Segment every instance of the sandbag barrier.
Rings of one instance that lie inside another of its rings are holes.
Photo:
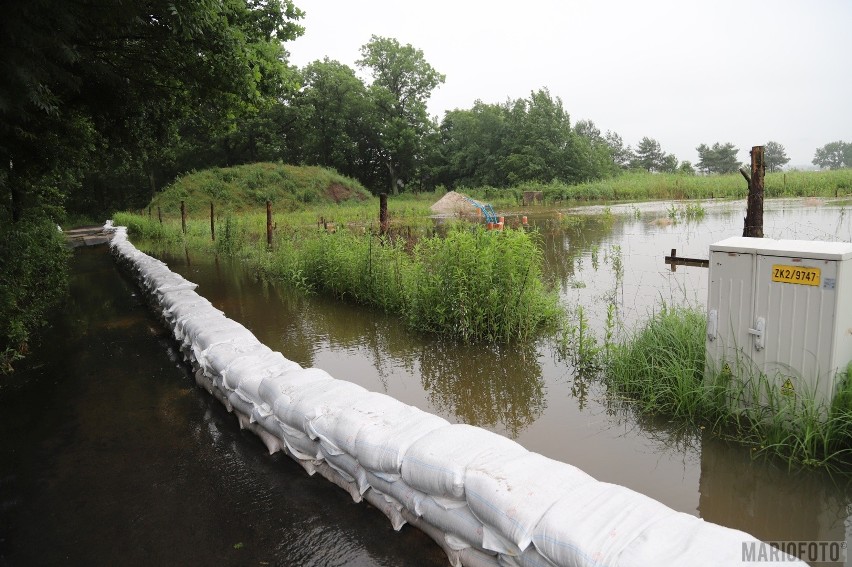
[[[452,566],[480,567],[621,566],[671,565],[712,566],[743,564],[743,548],[758,541],[752,536],[676,511],[648,497],[621,486],[598,481],[576,467],[530,452],[514,441],[475,426],[454,424],[383,394],[332,377],[318,368],[304,368],[259,342],[253,334],[195,292],[196,285],[170,270],[166,264],[141,252],[128,241],[125,227],[112,227],[109,221],[105,227],[113,232],[110,248],[118,264],[128,270],[174,337],[194,371],[195,381],[237,416],[240,427],[259,435],[271,454],[283,450],[311,475],[318,474],[348,492],[356,503],[365,500],[386,515],[396,531],[408,523],[424,531],[444,549]]]

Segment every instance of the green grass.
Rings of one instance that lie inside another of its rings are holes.
[[[793,465],[825,467],[834,470],[847,470],[852,461],[852,364],[832,404],[821,404],[806,392],[793,397],[784,395],[773,381],[762,375],[753,375],[741,368],[727,373],[708,367],[705,360],[705,337],[706,321],[704,313],[692,308],[664,307],[632,336],[613,347],[605,363],[602,375],[610,395],[643,414],[670,417],[684,427],[698,429],[708,427],[719,436],[750,446],[755,454],[777,455]],[[760,400],[760,403],[743,403],[749,400]]]
[[[556,182],[546,184],[530,183],[508,189],[480,188],[461,190],[477,198],[490,199],[502,206],[521,203],[523,191],[542,191],[545,203],[604,201],[609,202],[725,198],[744,198],[747,194],[747,184],[740,174],[716,175],[655,174],[643,172],[627,172],[612,178],[582,184],[572,185]],[[791,197],[839,197],[852,195],[852,169],[825,171],[794,171],[778,173],[770,173],[765,176],[765,194],[766,198]]]
[[[180,215],[180,202],[184,201],[187,214],[194,217],[208,215],[211,201],[216,209],[222,212],[264,211],[266,202],[270,200],[277,211],[298,211],[329,204],[365,201],[371,198],[369,192],[358,182],[325,168],[306,166],[297,166],[269,163],[257,163],[226,168],[213,168],[183,175],[154,197],[150,204],[152,216],[156,217],[158,206],[162,214],[172,217]]]
[[[135,245],[150,252],[183,247],[198,253],[235,255],[265,279],[280,281],[309,293],[319,293],[347,301],[367,305],[401,316],[412,329],[457,339],[463,342],[505,343],[529,339],[556,322],[561,315],[556,295],[542,283],[542,253],[536,234],[522,230],[488,231],[481,226],[453,222],[439,234],[431,227],[393,226],[387,235],[378,236],[376,226],[341,223],[333,229],[312,224],[289,224],[290,218],[277,218],[272,247],[266,245],[265,218],[257,215],[227,215],[217,223],[217,239],[212,241],[208,222],[190,221],[184,236],[179,221],[164,222],[142,215],[123,213],[114,215],[115,224],[127,226]]]

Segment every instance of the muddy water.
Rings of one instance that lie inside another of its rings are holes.
[[[224,561],[228,563],[398,565],[444,564],[438,549],[412,529],[393,534],[386,520],[320,479],[311,479],[285,458],[267,456],[258,440],[240,432],[234,419],[192,383],[169,356],[170,348],[127,287],[97,253],[88,251],[78,259],[77,302],[68,307],[56,341],[72,360],[47,362],[34,371],[49,388],[49,399],[38,398],[46,388],[32,388],[0,398],[5,437],[2,470],[3,518],[12,528],[0,530],[3,553],[25,565],[33,558],[88,560],[102,553],[140,563],[147,554],[162,563]],[[514,438],[530,449],[580,467],[600,480],[618,483],[649,495],[674,508],[770,540],[848,540],[852,534],[852,491],[846,482],[814,471],[791,473],[783,463],[752,460],[749,450],[704,436],[681,435],[663,420],[640,419],[609,404],[596,381],[581,379],[547,339],[528,347],[465,347],[411,332],[391,316],[261,283],[237,264],[205,257],[162,254],[172,268],[199,284],[199,292],[286,357],[392,396],[456,422],[472,423]],[[705,304],[707,270],[683,267],[672,273],[662,260],[675,247],[681,256],[706,258],[709,243],[742,233],[743,203],[706,204],[703,220],[688,220],[669,204],[587,209],[558,218],[555,210],[526,213],[542,232],[547,277],[559,291],[561,302],[573,313],[582,304],[592,332],[602,338],[609,311],[615,332],[629,332],[663,302]],[[767,202],[764,231],[770,237],[851,241],[852,227],[846,207],[835,202]],[[115,282],[93,292],[93,280]],[[46,533],[55,548],[36,544]]]
[[[171,345],[127,282],[119,277],[105,247],[77,250],[72,281],[72,298],[52,327],[52,334],[15,379],[17,385],[0,392],[0,565],[248,565],[337,566],[446,565],[446,558],[427,537],[410,527],[397,534],[377,511],[353,503],[350,497],[323,479],[311,477],[286,457],[269,456],[254,435],[241,432],[233,416],[199,390],[176,359]]]
[[[164,255],[172,267],[200,285],[199,291],[225,312],[251,329],[262,341],[305,366],[318,366],[335,376],[390,395],[455,422],[473,423],[511,437],[530,449],[578,466],[601,480],[622,484],[651,496],[676,509],[771,540],[845,540],[852,536],[852,492],[845,482],[814,471],[790,473],[784,463],[753,460],[747,449],[702,436],[681,435],[663,420],[640,419],[608,404],[598,383],[578,377],[568,361],[560,360],[550,339],[528,347],[467,347],[410,332],[396,319],[374,311],[321,298],[304,296],[259,281],[237,265],[220,260]],[[704,203],[705,215],[702,219],[685,219],[685,204],[654,204],[565,211],[561,221],[554,210],[526,213],[542,232],[547,278],[558,288],[561,302],[571,311],[581,304],[594,334],[603,337],[608,310],[614,310],[614,333],[630,332],[663,303],[706,304],[707,269],[680,267],[673,273],[663,260],[674,247],[681,256],[707,258],[709,243],[742,233],[744,202]],[[818,201],[775,201],[766,203],[765,232],[768,237],[852,241],[852,228],[847,205]]]

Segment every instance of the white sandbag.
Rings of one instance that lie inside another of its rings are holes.
[[[473,515],[466,503],[461,502],[458,506],[451,508],[446,508],[438,504],[433,497],[428,497],[421,502],[422,519],[441,530],[445,535],[445,544],[456,551],[471,546],[482,546],[484,528],[482,522]]]
[[[754,565],[753,561],[743,562],[743,545],[752,542],[758,545],[758,540],[744,532],[713,524],[688,514],[676,512],[676,513],[650,525],[624,549],[618,559],[618,567],[643,567],[649,565],[682,566],[687,567],[747,566]],[[798,565],[804,567],[807,563],[786,555],[784,561],[760,561],[761,566],[781,566]]]
[[[394,398],[383,394],[368,391],[364,396],[358,398],[336,412],[328,412],[318,415],[308,423],[308,433],[313,437],[319,439],[324,449],[328,452],[334,454],[348,454],[357,457],[356,441],[359,430],[377,414],[388,414],[396,412],[404,404]]]
[[[371,487],[367,477],[367,473],[353,457],[345,453],[337,454],[330,454],[324,450],[320,445],[320,451],[319,455],[333,468],[350,477],[356,485],[362,494]]]
[[[432,430],[448,425],[447,421],[422,411],[383,394],[369,392],[350,403],[348,407],[339,407],[332,411],[319,412],[308,424],[308,432],[319,440],[326,451],[333,454],[345,453],[354,456],[365,469],[379,476],[392,475],[386,479],[393,480],[399,476],[402,458],[410,445]]]
[[[229,400],[227,395],[221,390],[215,387],[212,394],[219,402],[223,404],[226,409],[229,413],[233,411],[233,408]]]
[[[195,381],[197,385],[205,390],[212,395],[214,386],[212,379],[204,373],[204,371],[200,368],[194,372]]]
[[[429,496],[421,492],[414,489],[401,480],[389,481],[379,477],[368,470],[366,473],[366,479],[370,486],[382,493],[390,496],[400,503],[409,511],[417,516],[422,516],[422,511],[423,503]]]
[[[295,392],[301,389],[317,383],[329,383],[334,380],[328,373],[314,368],[295,369],[282,375],[269,377],[262,382],[258,391],[262,402],[270,408],[274,407],[275,403],[284,395],[288,398],[281,403],[289,403],[290,396]]]
[[[581,490],[574,491],[558,500],[543,516],[534,530],[533,543],[540,553],[558,565],[574,565],[581,567],[615,564],[623,549],[652,524],[677,512],[659,502],[622,486],[600,482],[583,484]]]
[[[164,294],[160,301],[163,317],[172,323],[177,319],[190,313],[202,310],[209,312],[216,312],[223,313],[219,310],[214,308],[210,302],[205,298],[192,291],[182,291]]]
[[[336,379],[331,382],[318,384],[314,387],[307,388],[291,396],[290,403],[285,412],[284,421],[314,437],[312,430],[309,424],[320,416],[338,413],[344,411],[370,393],[362,386],[346,381]]]
[[[464,567],[500,567],[496,556],[488,554],[474,548],[466,548],[459,551],[459,557],[461,562]]]
[[[394,530],[399,531],[406,522],[401,513],[402,506],[393,499],[372,488],[363,494],[363,499],[368,502],[384,514],[389,519]]]
[[[214,344],[229,341],[239,341],[248,342],[257,340],[251,332],[238,323],[227,318],[226,321],[212,325],[200,328],[194,328],[191,324],[189,329],[185,328],[185,334],[184,341],[190,340],[193,344],[193,350],[197,352],[202,352]]]
[[[501,554],[497,556],[499,567],[560,567],[550,561],[539,553],[534,546],[530,546],[519,556],[512,556]],[[573,564],[564,564],[573,566]]]
[[[224,316],[221,312],[213,311],[203,311],[186,313],[174,321],[173,333],[177,341],[189,344],[194,340],[197,333],[205,329],[228,324],[231,320]]]
[[[528,453],[519,457],[500,462],[490,458],[480,461],[474,460],[467,467],[465,482],[466,499],[472,511],[485,525],[484,547],[489,539],[489,528],[494,528],[496,534],[516,545],[519,551],[525,550],[531,542],[535,527],[550,507],[563,496],[583,486],[597,481],[576,467],[550,459],[536,453]],[[517,555],[509,550],[508,554]]]
[[[458,550],[447,545],[446,538],[446,534],[439,528],[430,524],[422,518],[417,516],[404,508],[401,512],[404,520],[414,527],[422,531],[437,543],[443,549],[446,554],[451,567],[463,567],[460,559]]]
[[[264,410],[263,406],[255,406],[252,411],[250,419],[255,422],[266,431],[280,440],[284,447],[297,459],[316,461],[322,458],[319,444],[304,433],[283,424],[272,414]]]
[[[234,391],[226,394],[228,400],[233,411],[243,416],[246,422],[250,422],[252,411],[254,408],[253,404],[242,399]]]
[[[453,498],[463,498],[465,470],[470,462],[476,458],[482,467],[489,459],[503,461],[526,454],[528,451],[516,442],[495,433],[473,426],[461,424],[455,424],[429,432],[413,443],[405,453],[402,463],[402,478],[411,486],[429,494]]]
[[[228,366],[239,358],[253,354],[270,352],[270,349],[255,339],[253,340],[234,340],[217,343],[195,354],[195,357],[198,363],[209,376],[220,375]]]
[[[283,374],[290,371],[300,369],[299,365],[285,358],[280,352],[272,351],[267,347],[254,349],[246,356],[236,358],[230,364],[220,371],[225,387],[231,390],[240,390],[249,395],[254,401],[261,403],[259,388],[262,380],[271,376]]]
[[[354,399],[358,399],[367,393],[364,388],[355,384],[340,380],[332,379],[326,382],[317,382],[294,390],[289,394],[281,395],[273,405],[272,410],[276,417],[284,423],[300,431],[311,434],[307,426],[311,418],[329,407],[343,407]]]
[[[314,464],[316,472],[348,493],[355,503],[359,503],[362,499],[362,495],[353,482],[343,478],[337,471],[324,462],[318,462]]]
[[[251,419],[239,412],[235,412],[241,429],[247,430],[257,435],[267,448],[269,455],[273,454],[284,449],[284,443],[275,436],[266,431],[256,423],[251,421]]]

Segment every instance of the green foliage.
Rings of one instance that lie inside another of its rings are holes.
[[[466,341],[506,342],[513,339],[528,339],[538,330],[554,322],[558,314],[555,296],[546,292],[541,279],[542,253],[530,234],[524,231],[510,230],[495,232],[476,227],[454,229],[444,238],[425,239],[418,244],[414,253],[415,263],[407,310],[407,319],[412,326],[439,333],[447,333]]]
[[[767,141],[764,147],[764,162],[767,172],[778,172],[782,170],[783,166],[787,164],[790,160],[783,145],[774,141]]]
[[[504,189],[513,185],[553,183],[572,183],[611,176],[617,169],[609,141],[602,137],[592,121],[581,121],[572,128],[569,115],[559,97],[554,98],[546,88],[531,93],[529,98],[510,101],[503,104],[486,104],[478,100],[470,110],[454,110],[446,114],[440,128],[440,158],[435,172],[438,182],[453,188],[485,185]]]
[[[271,201],[276,210],[300,210],[307,204],[367,200],[371,195],[356,181],[324,168],[305,166],[295,166],[267,163],[259,163],[227,168],[214,168],[183,175],[154,198],[149,206],[155,211],[158,206],[164,214],[172,216],[180,214],[180,202],[184,201],[188,216],[205,215],[208,219],[210,203],[214,203],[215,211],[225,212],[258,211],[263,209],[267,200]]]
[[[179,166],[176,161],[190,139],[197,144],[230,129],[237,120],[255,114],[296,85],[292,71],[285,65],[282,42],[295,38],[303,31],[295,22],[302,14],[289,0],[212,2],[203,0],[110,3],[13,0],[6,4],[0,26],[0,64],[5,80],[0,85],[0,165],[14,172],[0,188],[1,194],[10,193],[14,219],[39,196],[33,193],[48,178],[69,200],[70,206],[92,213],[146,201],[159,176],[170,176]]]
[[[230,214],[218,225],[216,242],[211,244],[208,226],[198,220],[188,224],[186,238],[179,231],[179,222],[172,220],[162,228],[157,220],[137,215],[115,215],[116,223],[128,226],[132,237],[150,247],[184,242],[189,249],[228,254],[240,257],[263,277],[284,282],[300,290],[376,307],[403,317],[414,330],[438,334],[466,342],[506,343],[515,340],[527,340],[557,321],[560,315],[555,294],[546,290],[541,277],[542,254],[534,235],[520,230],[491,231],[467,225],[452,225],[445,237],[430,234],[431,230],[397,231],[385,236],[375,235],[362,224],[331,230],[292,224],[279,224],[271,250],[260,235],[264,229],[259,216]]]
[[[63,299],[67,289],[67,262],[69,255],[63,235],[52,221],[27,219],[15,224],[5,223],[0,224],[0,374],[11,372],[12,362],[27,352],[29,342],[36,331],[45,324],[47,312]]]
[[[635,149],[630,164],[632,168],[644,170],[648,172],[660,172],[673,173],[676,171],[678,163],[676,157],[661,150],[660,143],[656,140],[647,137],[643,137]]]
[[[708,366],[705,359],[705,339],[706,319],[702,311],[691,308],[664,306],[638,332],[613,348],[606,364],[604,379],[611,395],[644,414],[675,417],[688,427],[701,428],[709,427],[718,434],[751,446],[753,452],[777,455],[793,464],[845,469],[852,461],[852,368],[848,369],[833,403],[827,407],[805,394],[798,398],[786,396],[764,375],[751,375],[743,367],[733,371],[721,371]],[[760,403],[750,403],[743,400],[760,400]]]
[[[545,202],[576,201],[622,201],[730,198],[744,198],[747,194],[747,185],[739,173],[709,176],[674,174],[653,174],[642,172],[625,172],[617,177],[573,185],[555,182],[547,184],[525,184],[510,190],[513,200],[522,190],[543,191]],[[830,171],[792,171],[765,175],[765,194],[766,198],[815,196],[828,197],[849,195],[852,191],[852,169]]]
[[[699,156],[699,160],[697,164],[698,169],[706,173],[728,174],[736,172],[741,165],[737,157],[738,149],[731,143],[720,144],[718,142],[709,147],[705,144],[700,144],[696,149]]]
[[[822,168],[834,170],[844,168],[852,168],[852,143],[847,143],[841,140],[829,143],[822,147],[817,148],[812,163]]]
[[[364,148],[374,163],[381,163],[389,173],[390,192],[395,195],[399,193],[399,182],[414,175],[425,135],[433,127],[425,106],[433,90],[445,81],[445,76],[436,71],[425,59],[422,51],[408,44],[401,46],[396,39],[373,36],[369,42],[361,47],[361,58],[357,62],[358,67],[369,71],[374,79],[367,92],[371,105],[371,132],[369,147]]]

